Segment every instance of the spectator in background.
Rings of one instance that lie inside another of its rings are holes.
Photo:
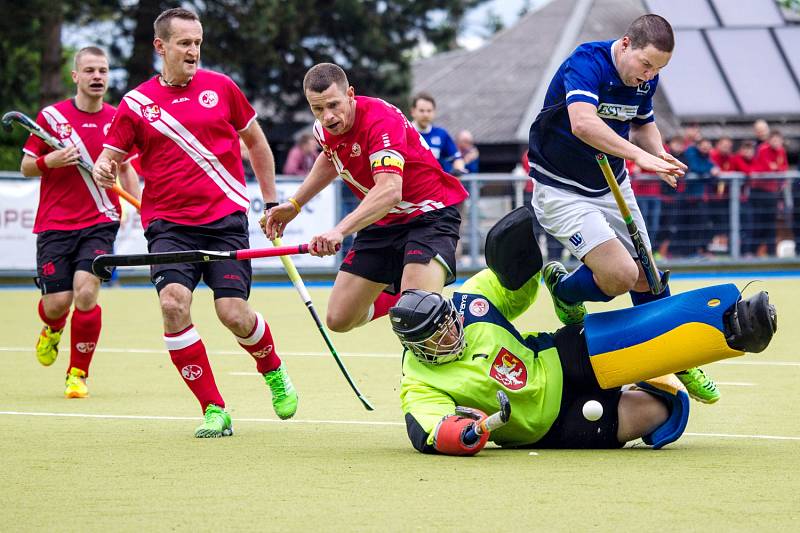
[[[753,124],[753,130],[757,143],[767,142],[770,133],[770,129],[768,123],[763,119],[757,119]]]
[[[660,229],[661,211],[662,207],[661,188],[661,181],[657,174],[649,173],[644,173],[634,162],[626,160],[626,165],[631,181],[631,185],[650,236],[654,250],[658,239],[658,234]]]
[[[312,134],[304,133],[297,138],[296,143],[289,151],[282,170],[282,174],[300,176],[306,176],[310,171],[319,154],[319,147]]]
[[[660,244],[657,252],[664,257],[669,257],[671,253],[670,246],[673,242],[677,242],[681,222],[680,217],[680,199],[686,188],[686,180],[679,180],[677,188],[673,188],[662,182],[661,186],[662,210]],[[675,135],[668,140],[667,151],[675,158],[688,166],[685,156],[684,141],[683,136]]]
[[[686,151],[689,147],[697,144],[703,137],[698,123],[692,123],[685,126],[683,130],[682,147],[682,151]]]
[[[785,182],[780,179],[755,177],[750,186],[751,203],[756,224],[754,230],[754,239],[758,244],[755,255],[762,257],[774,254],[775,246],[777,216],[779,209],[779,204],[783,206],[781,192]],[[752,171],[757,173],[768,172],[784,172],[788,170],[788,164],[783,135],[777,129],[769,132],[767,141],[761,143],[757,149]]]
[[[695,146],[690,146],[685,153],[688,171],[686,178],[686,186],[685,197],[681,202],[681,218],[684,223],[683,228],[683,241],[689,246],[689,254],[704,255],[707,251],[712,223],[708,208],[709,188],[712,180],[719,175],[719,169],[712,161],[710,155],[712,144],[709,139],[700,139]]]
[[[721,253],[729,252],[729,219],[730,215],[729,202],[729,185],[727,180],[718,176],[715,182],[711,184],[709,192],[709,211],[713,226],[714,233],[709,247],[709,251]],[[710,152],[710,158],[720,172],[731,172],[733,165],[733,140],[729,137],[725,136],[720,138]]]
[[[735,154],[731,157],[730,164],[731,171],[743,173],[748,176],[740,186],[740,229],[742,250],[745,256],[752,256],[756,250],[753,240],[754,222],[753,208],[751,204],[750,191],[752,180],[749,176],[752,170],[755,161],[756,143],[751,140],[746,140],[741,143]]]
[[[430,94],[422,92],[414,96],[412,100],[411,113],[414,126],[420,133],[443,169],[448,173],[461,174],[466,172],[464,160],[455,143],[446,129],[433,124],[436,114],[436,104],[434,99]]]
[[[479,151],[475,145],[472,133],[468,130],[461,130],[456,137],[456,145],[458,150],[461,154],[464,162],[465,169],[470,173],[479,173]]]

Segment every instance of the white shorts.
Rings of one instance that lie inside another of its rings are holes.
[[[581,259],[590,251],[605,242],[615,238],[619,239],[634,259],[638,258],[626,226],[615,200],[611,192],[599,197],[586,197],[575,193],[536,182],[531,202],[536,216],[543,229],[553,236],[577,258]],[[630,181],[626,179],[619,187],[646,247],[651,250],[651,246],[641,213],[630,185]]]

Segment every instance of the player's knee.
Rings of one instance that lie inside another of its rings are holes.
[[[60,317],[67,313],[72,303],[72,293],[67,291],[61,293],[57,293],[50,295],[43,300],[43,306],[45,314],[49,317]]]
[[[97,302],[97,291],[92,287],[83,287],[75,289],[74,298],[75,307],[83,311],[87,311],[93,308]]]
[[[352,320],[351,318],[340,313],[338,313],[329,309],[329,310],[326,316],[326,324],[329,330],[339,333],[342,333],[350,331],[357,325],[357,321]]]
[[[167,322],[174,321],[184,318],[189,314],[189,301],[176,292],[165,289],[160,293],[160,304],[163,316]]]
[[[632,265],[621,266],[618,270],[609,271],[601,274],[595,273],[599,288],[606,294],[610,296],[617,296],[628,292],[635,287],[638,279],[638,270],[634,262]]]

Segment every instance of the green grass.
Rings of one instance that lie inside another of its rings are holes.
[[[106,290],[101,296],[105,326],[91,370],[89,400],[63,400],[63,376],[68,359],[67,336],[59,359],[50,369],[38,366],[32,348],[40,326],[35,312],[36,291],[3,291],[0,330],[3,363],[0,384],[0,411],[172,417],[177,419],[99,418],[0,414],[4,530],[160,531],[165,530],[399,531],[464,531],[475,527],[492,531],[623,530],[650,528],[682,531],[797,530],[800,526],[798,468],[800,464],[800,419],[794,409],[799,402],[800,366],[714,364],[707,368],[717,381],[747,385],[721,385],[723,400],[713,407],[695,403],[686,436],[661,452],[640,448],[611,451],[540,451],[487,449],[475,458],[423,456],[410,448],[397,398],[400,373],[398,346],[385,319],[348,334],[332,336],[350,371],[377,411],[365,412],[337,370],[302,303],[292,289],[255,289],[251,302],[266,316],[301,397],[296,419],[280,423],[273,412],[261,377],[234,373],[255,372],[253,362],[214,318],[209,290],[197,290],[193,318],[210,352],[215,375],[234,419],[235,436],[211,441],[191,438],[200,416],[198,405],[181,381],[164,348],[156,296],[152,290]],[[779,312],[779,332],[766,353],[745,356],[742,361],[799,363],[797,325],[800,282],[791,278],[763,282]],[[526,329],[552,330],[558,326],[545,296],[517,323]],[[718,281],[674,281],[675,293]],[[327,289],[311,291],[320,313],[324,317]],[[626,297],[593,310],[630,305]],[[750,438],[746,435],[785,436],[795,439]]]

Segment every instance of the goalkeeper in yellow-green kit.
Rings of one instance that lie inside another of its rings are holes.
[[[689,416],[689,399],[683,386],[672,373],[682,369],[765,349],[777,328],[777,315],[765,291],[744,300],[735,285],[727,284],[698,289],[628,309],[587,315],[581,303],[571,307],[567,325],[554,333],[520,332],[510,323],[533,304],[540,286],[542,259],[532,233],[532,220],[528,209],[519,208],[502,219],[487,235],[486,257],[489,267],[472,276],[450,300],[436,293],[408,289],[389,313],[392,327],[405,348],[401,397],[409,438],[418,452],[473,456],[490,440],[503,447],[562,448],[618,448],[639,437],[657,449],[680,438]],[[498,410],[497,398],[501,400],[501,412],[487,418],[485,414]]]

